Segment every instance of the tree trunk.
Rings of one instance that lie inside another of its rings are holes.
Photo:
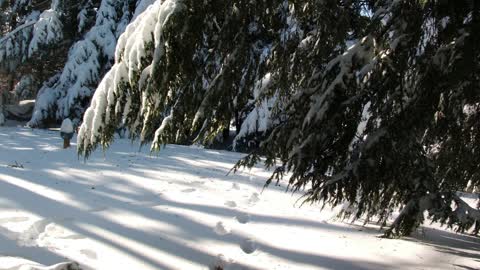
[[[222,132],[223,142],[227,142],[230,136],[230,125],[228,125],[228,126],[224,128]]]
[[[70,147],[70,139],[64,139],[63,149],[64,148],[65,149]]]
[[[241,127],[241,123],[239,114],[238,110],[235,110],[235,122],[236,134],[238,135],[240,131]]]
[[[4,100],[3,95],[4,97],[3,91],[4,93],[4,89],[2,88],[0,88],[0,113],[3,113]]]

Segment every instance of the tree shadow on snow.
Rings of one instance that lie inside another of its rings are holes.
[[[424,227],[421,234],[417,233],[410,237],[404,239],[420,243],[434,248],[441,253],[450,254],[469,259],[476,259],[476,261],[480,261],[480,238],[466,234],[456,233],[452,231],[448,231],[432,228],[428,228]],[[468,270],[469,266],[461,266]]]
[[[102,216],[67,205],[22,188],[2,181],[0,185],[0,197],[17,202],[18,207],[43,217],[48,220],[59,223],[64,227],[74,232],[103,243],[121,251],[128,256],[132,256],[157,269],[177,269],[159,258],[146,255],[125,244],[123,238],[134,240],[147,247],[171,254],[202,265],[209,265],[217,258],[217,254],[213,254],[187,245],[188,241],[196,241],[207,239],[238,244],[246,238],[243,234],[222,236],[216,234],[211,227],[199,222],[177,214],[166,211],[160,206],[181,207],[190,210],[233,216],[238,212],[226,208],[201,205],[190,205],[167,200],[159,199],[155,208],[147,208],[130,204],[120,201],[114,204],[120,209],[140,215],[151,220],[158,220],[175,226],[178,232],[144,231],[106,219]],[[388,269],[387,265],[358,261],[348,261],[341,259],[278,248],[265,243],[258,243],[259,249],[276,257],[297,262],[301,264],[330,269]],[[258,215],[251,218],[271,222],[297,222],[296,220],[280,217],[263,217]],[[246,269],[258,269],[254,266],[241,264],[237,262],[235,264]],[[336,225],[319,223],[315,226],[328,226],[328,229],[335,229]],[[29,259],[39,260],[44,254],[40,254]],[[59,219],[59,213],[69,216]],[[180,242],[172,236],[185,240]],[[106,234],[99,233],[99,231],[110,232]],[[76,196],[70,192],[69,196]],[[68,217],[75,217],[69,221]],[[111,238],[104,236],[111,234]],[[62,222],[57,220],[67,220]],[[338,227],[343,230],[346,228]]]
[[[214,226],[202,220],[190,218],[188,214],[192,212],[220,219],[232,219],[245,212],[234,208],[194,203],[185,203],[146,188],[144,181],[150,181],[164,184],[164,178],[156,172],[172,173],[179,172],[186,179],[174,180],[176,184],[192,187],[191,179],[207,173],[222,181],[233,183],[232,179],[225,176],[230,165],[241,155],[210,150],[204,155],[190,154],[191,148],[172,146],[165,149],[156,157],[152,158],[143,153],[110,152],[111,159],[119,162],[118,167],[100,158],[101,154],[96,153],[92,159],[96,161],[85,164],[80,162],[67,162],[61,152],[48,153],[52,159],[45,161],[32,159],[32,168],[39,165],[34,162],[45,162],[46,167],[34,174],[0,167],[0,199],[15,203],[16,207],[42,217],[46,223],[56,223],[75,233],[110,246],[123,254],[134,258],[155,269],[179,269],[174,265],[157,254],[165,253],[202,266],[212,265],[224,250],[209,251],[188,245],[200,241],[209,241],[240,246],[243,241],[251,236],[241,232],[220,235],[214,231]],[[391,269],[389,265],[359,260],[348,260],[276,246],[272,243],[257,241],[258,250],[275,258],[291,261],[306,268],[341,269]],[[275,225],[287,225],[321,229],[325,231],[357,232],[357,229],[326,222],[272,215],[250,213],[251,222]],[[456,247],[447,245],[452,241],[441,242],[451,235],[447,231],[438,238],[425,243],[439,248],[445,248],[444,252],[461,252],[465,253],[451,253],[461,256],[475,255],[477,259],[479,254],[467,254],[465,244],[470,245],[470,250],[479,251],[478,242],[459,238],[463,243],[460,251]],[[46,264],[63,261],[62,257],[53,250],[32,246],[32,250],[16,250],[21,254],[31,252],[31,260]],[[240,174],[234,176],[235,181],[256,190],[264,186],[262,181],[251,181],[250,176]],[[131,215],[135,220],[129,221],[107,218],[102,212],[111,210],[123,214]],[[31,144],[28,131],[15,134],[18,146]],[[5,241],[5,246],[19,247],[17,243],[9,237],[8,232],[0,231],[0,242]],[[142,221],[161,223],[163,229],[146,229],[135,225]],[[259,269],[252,258],[251,263],[235,261],[235,265],[242,269]],[[35,137],[39,144],[48,146],[51,135]],[[272,187],[269,192],[284,192],[284,188]],[[135,245],[139,245],[153,252],[146,253],[139,250]],[[55,196],[65,196],[71,203],[63,202]],[[11,144],[0,145],[0,151],[7,150]],[[219,166],[213,171],[210,164],[215,161]],[[25,151],[25,158],[38,153]],[[43,151],[43,146],[35,146],[33,151]],[[64,172],[68,169],[76,174],[70,175]],[[83,268],[93,268],[93,265],[84,264]],[[3,206],[0,200],[0,207],[6,209],[12,205]],[[0,132],[1,137],[8,133]],[[222,162],[217,161],[220,154]],[[106,207],[115,207],[102,209],[102,204]],[[106,178],[109,184],[103,184]]]

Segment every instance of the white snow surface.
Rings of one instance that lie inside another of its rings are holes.
[[[67,118],[63,120],[60,128],[60,131],[66,133],[73,133],[74,130],[72,122],[69,118]]]
[[[147,150],[137,151],[139,147],[128,140],[117,139],[105,153],[95,152],[86,163],[78,159],[75,148],[62,149],[62,142],[56,131],[11,127],[0,127],[0,269],[18,270],[23,269],[76,269],[74,265],[69,268],[62,262],[77,261],[82,269],[212,269],[216,266],[228,269],[480,269],[480,239],[457,234],[429,225],[414,237],[402,239],[383,239],[375,237],[381,233],[372,225],[364,227],[335,221],[333,211],[325,210],[321,213],[318,205],[305,205],[299,208],[298,196],[286,193],[284,186],[271,186],[262,192],[263,185],[270,173],[260,168],[255,168],[232,175],[226,175],[242,154],[182,146],[169,145],[154,157]]]

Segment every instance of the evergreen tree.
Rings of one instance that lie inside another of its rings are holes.
[[[34,127],[41,126],[46,121],[57,122],[67,117],[71,118],[75,124],[79,122],[100,78],[111,65],[118,35],[123,32],[125,23],[129,21],[131,13],[128,0],[117,1],[111,0],[102,0],[98,8],[93,26],[77,41],[70,48],[67,60],[62,69],[51,77],[48,82],[40,89],[32,118],[27,125]],[[92,10],[93,5],[92,1],[86,1],[75,23],[70,25],[71,36],[78,32],[82,33],[87,25],[91,24],[92,18],[87,16]]]
[[[140,138],[142,142],[152,141],[154,150],[166,143],[189,143],[193,141],[211,141],[235,118],[239,140],[250,134],[261,134],[259,148],[237,164],[236,168],[256,165],[264,155],[266,165],[276,169],[269,182],[281,179],[287,171],[289,187],[295,191],[306,190],[306,200],[312,202],[320,201],[333,205],[347,203],[351,205],[344,214],[368,220],[375,218],[383,225],[393,210],[401,208],[400,214],[386,232],[387,236],[407,234],[424,221],[424,211],[434,220],[445,223],[463,232],[478,224],[473,232],[478,234],[480,212],[463,202],[457,191],[478,190],[480,183],[480,112],[479,57],[480,3],[476,1],[396,1],[392,0],[372,1],[219,1],[167,0],[157,2],[130,25],[120,39],[114,65],[102,81],[85,116],[78,141],[80,153],[87,156],[99,145],[106,147],[112,141],[114,129],[120,124],[130,128],[132,138]]]
[[[35,5],[37,1],[29,0],[12,0],[3,3],[0,15],[0,20],[5,23],[2,28],[3,37],[0,40],[0,67],[3,71],[12,72],[20,65],[40,50],[59,41],[63,38],[63,25],[60,19],[62,11],[55,2],[51,4],[50,9],[39,10],[35,7],[44,8],[44,5],[39,6]]]
[[[48,59],[51,54],[43,50],[48,48],[55,49],[60,48],[56,44],[63,36],[62,30],[63,25],[59,18],[60,14],[58,9],[50,1],[14,0],[6,1],[0,1],[0,85],[2,89],[2,100],[6,103],[10,103],[14,100],[12,92],[17,82],[21,79],[23,75],[31,75],[36,78],[42,77],[40,70],[47,72],[57,65],[47,65],[47,68],[39,68],[38,63]],[[27,62],[26,60],[33,58],[38,61]]]
[[[29,123],[30,127],[39,127],[59,122],[69,116],[75,123],[79,122],[100,79],[111,66],[117,39],[135,14],[140,14],[152,0],[123,0],[119,1],[109,0],[60,0],[48,1],[26,0],[0,1],[0,59],[0,82],[7,81],[6,92],[12,93],[16,84],[20,81],[23,76],[29,76],[34,79],[35,90],[34,94],[38,93],[34,113]]]

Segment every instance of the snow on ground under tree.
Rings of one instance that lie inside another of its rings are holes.
[[[83,269],[207,269],[215,264],[228,269],[480,269],[480,239],[428,226],[418,237],[395,240],[376,238],[379,233],[373,226],[365,227],[333,221],[333,211],[320,212],[318,206],[294,206],[298,196],[285,193],[285,186],[272,186],[261,193],[263,185],[270,173],[257,168],[234,175],[225,175],[242,154],[189,147],[169,145],[156,156],[150,156],[147,149],[138,152],[138,146],[119,138],[105,154],[98,151],[85,163],[78,159],[74,147],[63,151],[62,141],[57,132],[14,127],[0,127],[0,269],[46,269],[37,266],[50,265],[49,269],[62,269],[55,264],[72,260],[78,262]]]

